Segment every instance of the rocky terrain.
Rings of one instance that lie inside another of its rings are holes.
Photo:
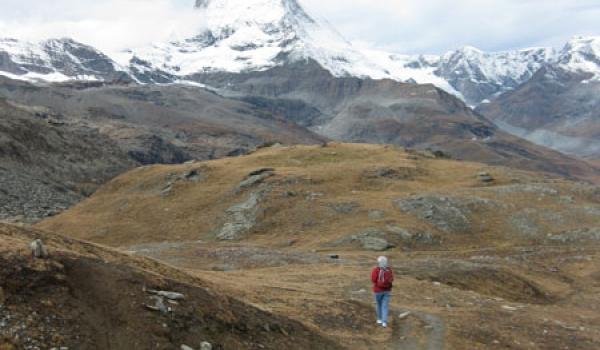
[[[0,218],[21,221],[34,221],[59,212],[71,206],[94,191],[97,187],[113,177],[138,165],[162,163],[181,163],[194,159],[206,159],[242,154],[265,143],[321,143],[324,139],[282,118],[277,114],[246,103],[224,98],[204,89],[179,86],[160,87],[150,86],[106,85],[102,83],[67,83],[59,85],[41,85],[0,78],[0,162]]]
[[[71,206],[92,193],[100,185],[117,175],[135,166],[137,163],[131,159],[107,137],[94,128],[72,125],[59,116],[50,113],[45,109],[20,106],[1,99],[0,104],[0,220],[34,221],[57,213]]]
[[[215,284],[151,260],[129,256],[110,249],[48,233],[0,224],[0,348],[8,350],[27,349],[194,349],[202,350],[219,349],[342,349],[317,331],[285,317],[276,315],[249,305],[229,296]],[[28,250],[29,242],[40,237],[46,243],[49,255],[49,259],[32,259]]]
[[[179,85],[110,84],[99,82],[74,82],[55,84],[36,84],[0,77],[0,97],[6,100],[2,108],[4,128],[1,132],[3,143],[3,195],[7,200],[0,211],[1,219],[17,221],[35,221],[62,211],[93,192],[100,184],[137,165],[171,164],[241,155],[265,144],[319,144],[331,139],[355,142],[393,144],[419,149],[428,149],[450,157],[557,174],[571,178],[593,180],[599,171],[595,166],[534,145],[505,133],[452,96],[430,85],[403,84],[388,80],[363,80],[355,78],[336,78],[312,61],[282,68],[245,74],[210,74],[194,77],[217,88]]]
[[[333,140],[377,144],[392,144],[419,149],[428,149],[442,152],[453,158],[538,171],[546,171],[576,178],[585,178],[587,174],[594,174],[598,171],[588,164],[525,141],[502,130],[486,118],[475,112],[455,97],[431,85],[404,84],[393,81],[335,77],[312,60],[258,72],[238,73],[212,73],[197,75],[191,78],[220,89],[221,94],[235,98],[240,98],[259,107],[269,109],[282,114],[288,119]]]
[[[36,226],[107,245],[136,255],[152,257],[216,283],[239,298],[265,309],[300,321],[310,329],[318,329],[346,349],[596,349],[600,343],[597,312],[598,239],[599,189],[593,186],[530,172],[437,158],[431,153],[405,150],[391,146],[331,144],[326,147],[306,146],[264,148],[248,156],[181,165],[159,165],[137,169],[113,180],[80,205]],[[392,322],[390,330],[377,329],[373,318],[368,274],[376,257],[383,253],[389,256],[398,277],[392,303]]]

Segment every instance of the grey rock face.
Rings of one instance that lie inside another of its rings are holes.
[[[370,210],[368,214],[369,219],[372,220],[380,220],[385,218],[385,212],[381,210]]]
[[[274,175],[274,169],[260,169],[253,172],[248,175],[248,177],[239,183],[235,190],[237,193],[244,190],[255,186],[261,183],[266,179]]]
[[[247,199],[247,200],[226,210],[226,221],[218,231],[216,235],[217,238],[223,240],[233,240],[240,239],[245,234],[249,232],[255,225],[257,221],[257,216],[260,210],[259,205],[266,194],[266,190],[262,190],[262,191],[251,193]]]
[[[390,243],[385,239],[386,233],[378,229],[374,228],[370,228],[348,238],[332,243],[335,245],[339,245],[350,244],[356,242],[360,244],[362,248],[366,250],[377,251],[384,251],[394,247],[394,245]]]
[[[183,182],[189,182],[196,183],[202,181],[206,175],[204,173],[208,170],[205,166],[193,169],[184,172],[180,174],[172,174],[168,176],[167,181],[164,187],[162,188],[161,193],[164,196],[170,195],[172,190],[176,183]]]
[[[433,195],[428,195],[396,200],[394,203],[397,208],[406,213],[412,214],[430,223],[437,228],[448,233],[465,233],[469,231],[471,227],[471,223],[468,217],[470,211],[465,202],[455,198]]]
[[[361,238],[361,243],[363,248],[367,250],[378,251],[384,251],[393,247],[393,245],[392,245],[384,239],[370,236],[366,236]]]
[[[387,225],[386,229],[392,234],[395,235],[404,241],[410,241],[413,237],[413,235],[407,230],[397,225]]]

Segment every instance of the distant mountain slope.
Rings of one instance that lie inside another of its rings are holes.
[[[221,93],[234,97],[241,98],[258,106],[279,111],[288,118],[325,136],[337,140],[368,143],[389,143],[408,147],[443,151],[455,158],[540,171],[546,171],[563,175],[577,177],[595,174],[598,170],[588,164],[535,145],[504,132],[487,119],[476,113],[455,97],[431,85],[404,84],[393,81],[335,77],[314,61],[306,61],[258,72],[240,73],[212,73],[196,75],[191,78],[219,88]]]
[[[69,207],[94,191],[98,185],[135,166],[159,163],[180,163],[193,159],[206,159],[242,154],[265,143],[321,143],[325,139],[281,118],[277,114],[240,101],[225,98],[201,88],[180,86],[137,86],[105,85],[101,83],[80,83],[42,86],[0,77],[0,98],[9,99],[0,101],[0,188],[0,219],[15,218],[28,221],[54,214]]]
[[[489,104],[481,105],[478,110],[506,130],[531,141],[569,154],[592,159],[600,159],[600,40],[580,39],[570,43],[567,50],[562,53],[557,63],[545,67],[536,73],[531,79],[514,90],[503,95]]]

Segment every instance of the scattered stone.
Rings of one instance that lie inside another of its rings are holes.
[[[398,236],[400,239],[404,241],[408,241],[412,240],[413,236],[409,231],[397,225],[391,225],[391,224],[386,226],[387,231],[394,235]]]
[[[561,204],[574,204],[575,202],[575,198],[571,196],[560,196],[559,200]]]
[[[494,177],[489,174],[490,173],[484,172],[480,172],[478,175],[479,180],[482,182],[486,183],[490,183],[495,181]]]
[[[390,243],[385,239],[386,233],[378,229],[374,228],[369,228],[356,235],[331,243],[334,246],[342,245],[357,242],[359,242],[362,248],[367,250],[378,251],[384,251],[394,247],[394,245]]]
[[[305,200],[310,201],[317,200],[315,199],[320,198],[324,196],[324,193],[318,192],[310,192],[312,193],[308,193],[305,197]]]
[[[424,174],[422,173],[424,172],[416,167],[405,167],[395,168],[385,167],[381,167],[373,170],[369,170],[364,173],[364,176],[367,178],[374,179],[381,178],[393,180],[414,180],[416,176]]]
[[[201,173],[199,169],[193,169],[195,170],[191,170],[183,174],[183,179],[187,181],[195,182],[199,182],[202,178],[202,177]]]
[[[204,341],[206,342],[202,342],[200,346],[200,350],[212,350],[213,348],[212,344],[208,342]]]
[[[490,187],[489,190],[494,192],[500,194],[508,195],[516,193],[527,193],[536,194],[542,196],[557,196],[560,194],[559,191],[544,184],[514,184],[512,185],[498,186]]]
[[[43,243],[41,239],[35,239],[30,245],[30,247],[32,258],[43,259],[49,258],[48,257],[48,253],[47,249]]]
[[[346,203],[333,203],[329,204],[330,209],[331,208],[336,212],[340,214],[350,214],[357,208],[361,206],[357,203],[353,202],[350,202]]]
[[[275,169],[273,168],[263,168],[256,170],[249,173],[248,177],[259,175],[266,173],[274,173],[275,171]]]
[[[600,241],[600,228],[595,227],[593,228],[587,228],[561,232],[562,233],[555,234],[547,233],[546,239],[553,242],[557,242],[565,244],[568,243],[587,241]]]
[[[254,186],[262,182],[269,177],[274,176],[274,169],[270,168],[263,168],[254,171],[249,174],[247,178],[240,182],[236,188],[236,192],[239,192]]]
[[[208,169],[204,165],[203,167],[192,169],[182,173],[172,173],[167,176],[167,181],[164,187],[162,188],[161,193],[162,196],[166,196],[170,194],[174,187],[176,183],[183,181],[190,182],[198,182],[204,179],[203,173]]]
[[[368,236],[361,239],[362,247],[367,250],[378,251],[384,251],[394,247],[392,244],[390,244],[386,239]]]
[[[398,317],[400,319],[404,319],[411,315],[411,313],[412,312],[409,311],[401,313]]]
[[[470,214],[469,203],[458,198],[452,198],[439,195],[430,194],[430,195],[412,197],[394,201],[394,205],[403,212],[413,214],[423,220],[427,221],[442,231],[449,233],[464,233],[470,230],[471,224],[468,215]]]
[[[183,344],[180,346],[180,350],[194,350],[193,348],[187,345]]]
[[[149,299],[152,303],[147,303],[143,305],[148,309],[153,311],[157,311],[163,314],[167,314],[171,311],[169,307],[166,306],[162,297],[158,296],[150,296]]]
[[[503,304],[502,309],[510,311],[517,311],[518,309],[518,308],[506,305],[504,305]]]
[[[385,218],[385,212],[381,210],[370,210],[368,214],[368,218],[371,220],[380,220]]]
[[[147,292],[151,294],[158,295],[158,296],[166,298],[170,300],[182,300],[186,298],[183,294],[175,292],[165,291],[148,290]]]
[[[297,196],[297,192],[288,190],[283,193],[283,196],[287,198],[295,197]]]

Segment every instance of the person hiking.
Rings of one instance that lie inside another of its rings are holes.
[[[373,291],[375,295],[377,318],[377,324],[378,324],[385,328],[387,327],[388,314],[389,310],[389,306],[393,281],[394,278],[392,269],[388,265],[388,259],[384,256],[380,256],[377,261],[378,266],[373,269],[371,275],[371,280],[373,284]]]

